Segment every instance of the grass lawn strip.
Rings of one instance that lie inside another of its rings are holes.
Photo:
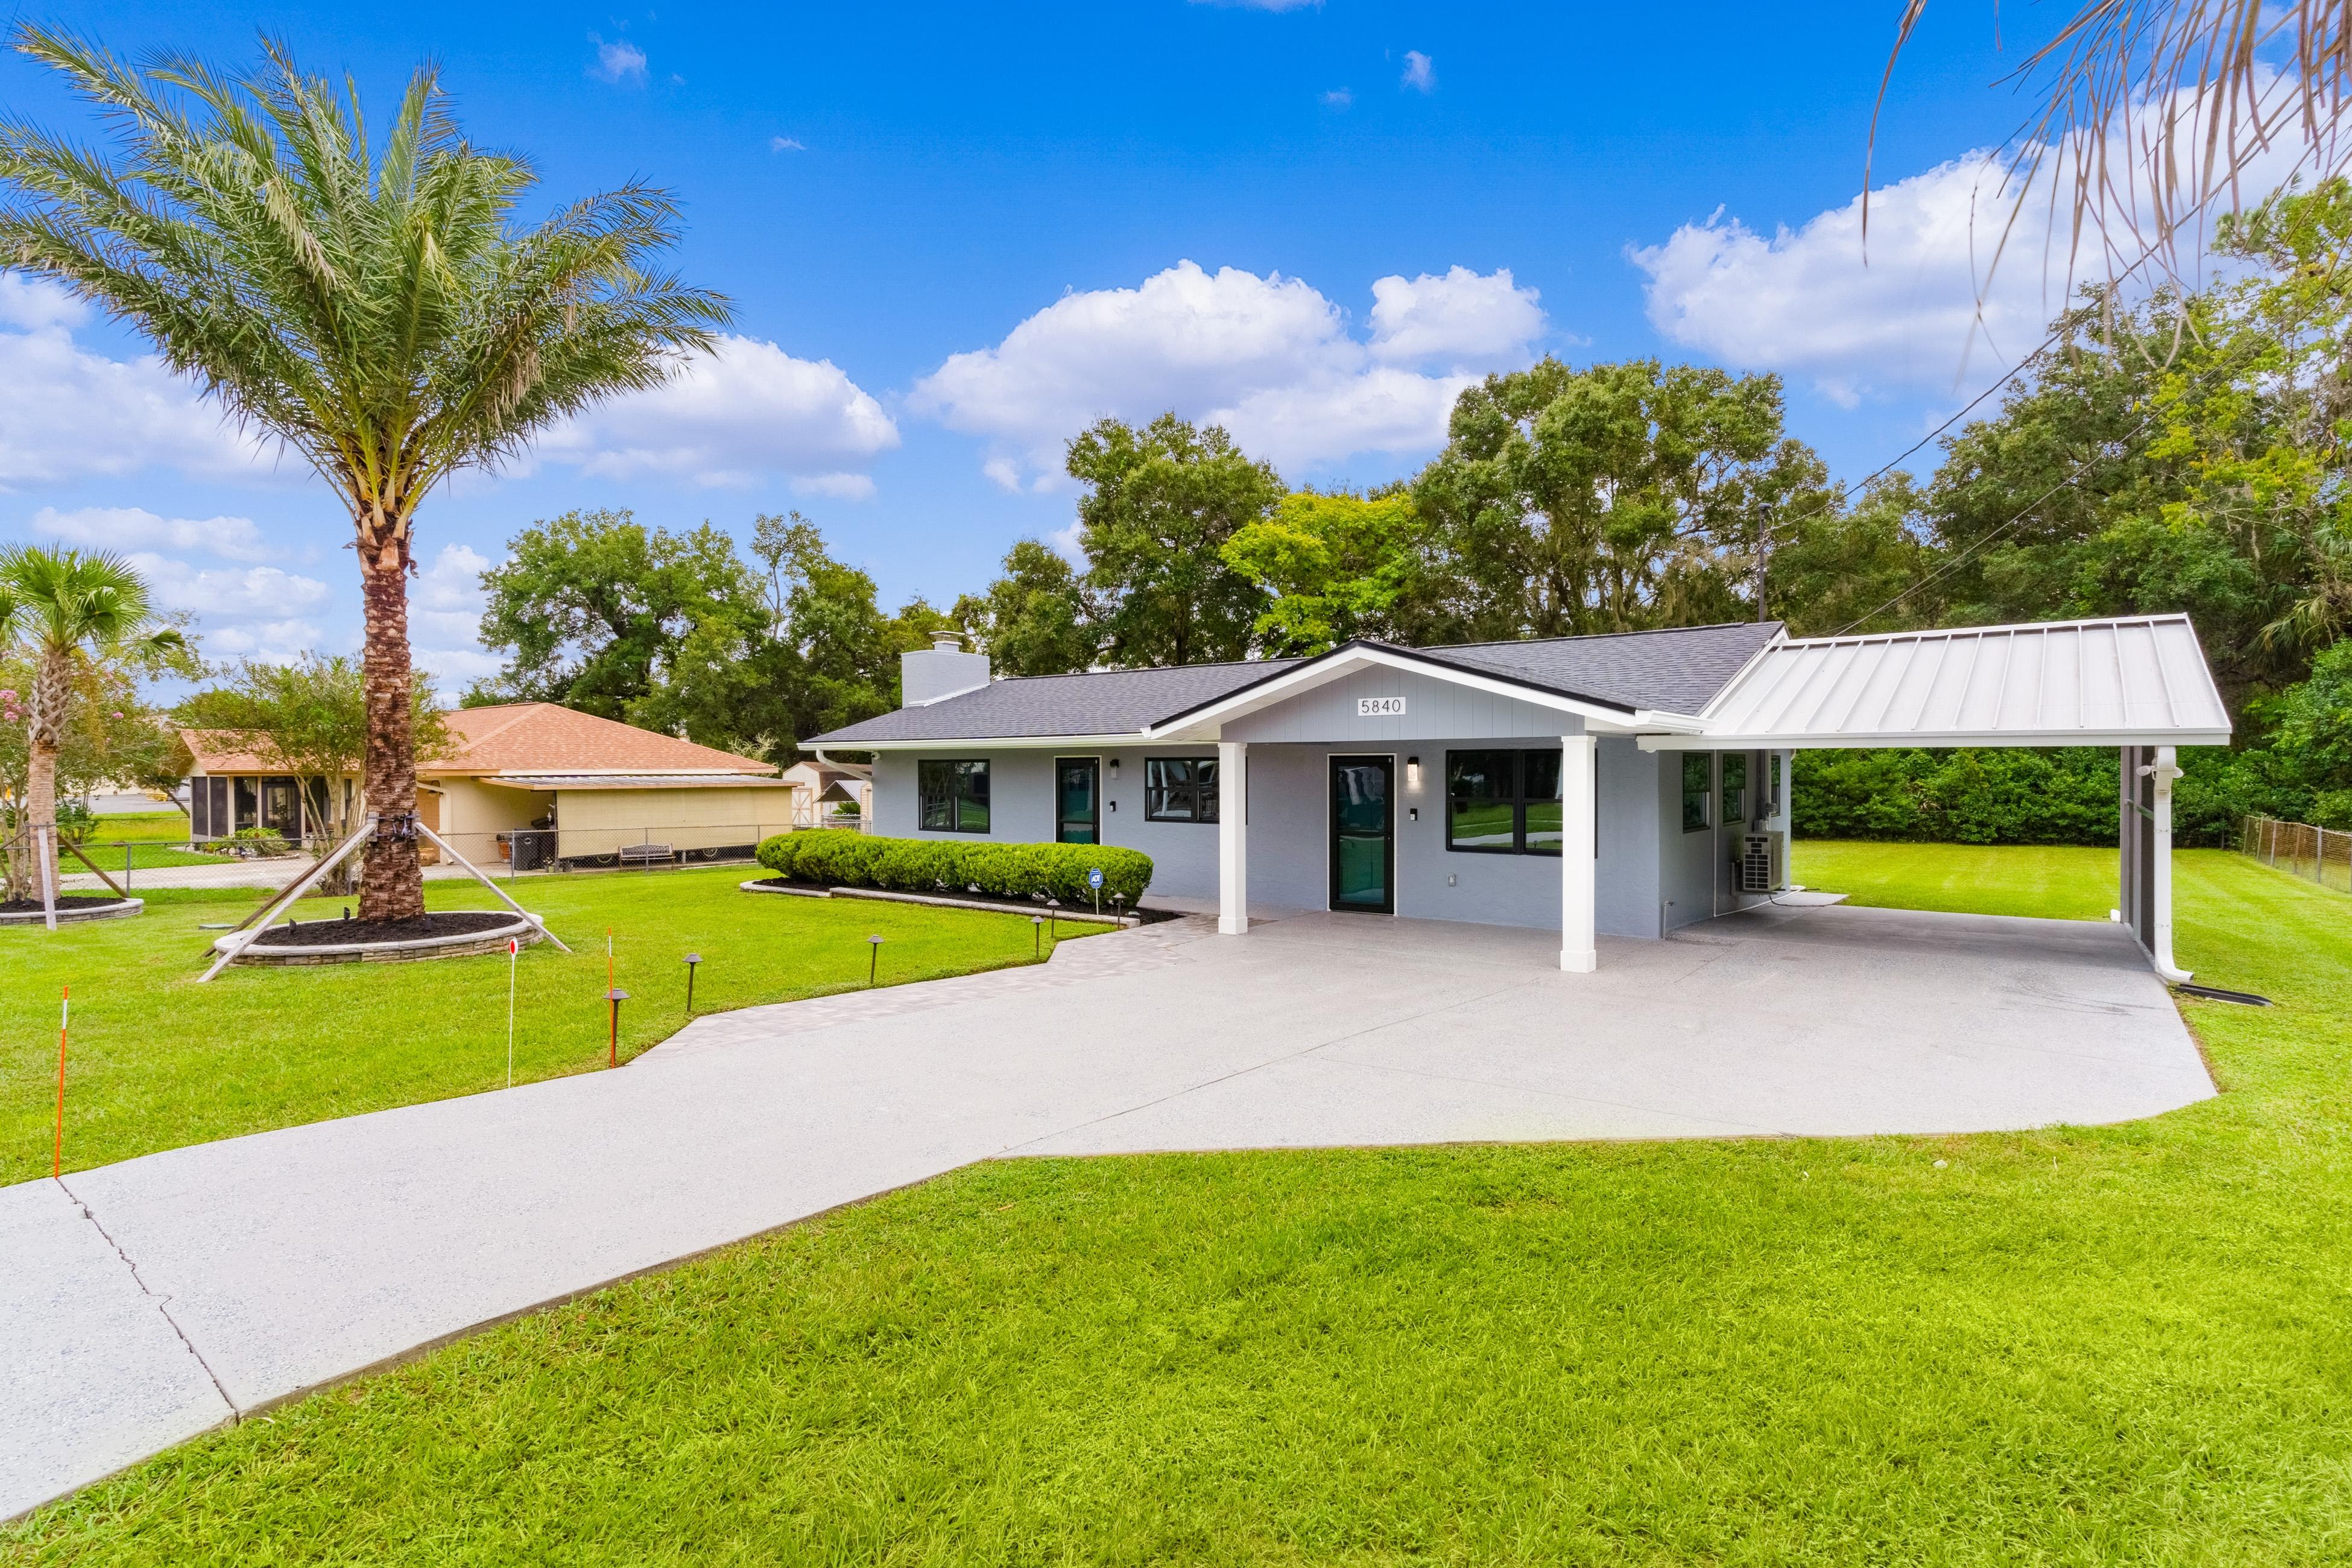
[[[501,1087],[506,1081],[507,963],[503,956],[278,969],[231,967],[208,984],[194,985],[216,933],[198,925],[233,922],[254,910],[263,895],[246,889],[137,889],[149,910],[137,919],[0,932],[0,1184],[49,1173],[59,988],[73,987],[66,1165],[75,1171],[172,1147]],[[904,904],[764,898],[740,892],[740,868],[631,875],[583,875],[532,881],[526,900],[576,952],[568,957],[547,944],[524,951],[517,969],[516,1081],[597,1068],[606,1064],[605,931],[614,932],[625,1060],[667,1037],[685,1024],[685,952],[703,954],[694,998],[698,1014],[864,987],[872,934],[885,937],[877,966],[885,984],[1031,963],[1034,935],[1027,918]],[[425,889],[433,909],[501,908],[477,884],[434,880]],[[298,920],[340,915],[340,900],[303,900]]]
[[[2227,1092],[2171,1115],[2119,1127],[1930,1139],[1790,1140],[1175,1156],[988,1163],[460,1342],[421,1362],[178,1449],[0,1534],[27,1563],[2326,1563],[2352,1559],[2352,1336],[2343,1333],[2352,1231],[2346,1060],[2352,1023],[2346,900],[2239,858],[2203,851],[2179,857],[2181,950],[2202,974],[2277,997],[2273,1010],[2188,1003]],[[2087,891],[2086,873],[2014,849],[1988,863],[2048,907]]]

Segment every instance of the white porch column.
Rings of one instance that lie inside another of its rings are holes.
[[[1219,742],[1219,876],[1220,907],[1218,928],[1220,934],[1244,934],[1247,930],[1247,817],[1248,794],[1246,742]]]
[[[1596,968],[1596,872],[1595,807],[1597,786],[1596,739],[1589,735],[1563,736],[1562,940],[1560,968],[1570,973],[1592,973]]]
[[[2152,879],[2153,929],[2149,952],[2154,969],[2167,982],[2177,984],[2190,980],[2190,973],[2176,966],[2173,954],[2172,879],[2172,792],[2174,781],[2181,775],[2175,746],[2157,746],[2152,772],[2154,782],[2154,843],[2151,863],[2142,872]]]

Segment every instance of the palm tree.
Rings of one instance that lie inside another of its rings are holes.
[[[166,363],[194,379],[239,426],[267,433],[301,455],[332,488],[352,519],[363,594],[367,805],[380,821],[362,873],[361,918],[392,920],[421,913],[406,595],[418,505],[449,473],[516,457],[538,429],[614,394],[658,384],[728,322],[727,301],[646,267],[678,238],[677,207],[664,191],[635,184],[574,203],[527,230],[510,219],[536,177],[520,157],[479,151],[461,139],[431,66],[413,75],[379,151],[370,149],[357,91],[301,74],[282,46],[265,40],[263,67],[238,79],[177,54],[131,66],[67,31],[26,26],[15,47],[58,71],[103,118],[112,140],[98,151],[55,137],[13,117],[0,120],[0,261],[50,279],[148,336]]]
[[[22,546],[0,552],[0,633],[12,633],[30,644],[35,677],[24,710],[28,726],[28,766],[22,829],[47,829],[43,850],[52,879],[56,873],[57,767],[79,662],[158,656],[185,647],[178,629],[155,625],[146,584],[128,563],[117,555]],[[12,879],[38,887],[42,868],[12,856]]]

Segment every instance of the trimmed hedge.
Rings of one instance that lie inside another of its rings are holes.
[[[1153,867],[1150,857],[1129,848],[1084,845],[971,843],[876,837],[844,829],[805,829],[771,837],[761,844],[756,856],[761,865],[787,879],[824,884],[921,893],[963,893],[974,888],[989,895],[1017,899],[1041,894],[1074,904],[1089,900],[1088,871],[1098,867],[1104,873],[1103,901],[1119,893],[1131,906],[1150,886]]]

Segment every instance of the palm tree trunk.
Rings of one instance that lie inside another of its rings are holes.
[[[57,772],[60,745],[58,724],[68,691],[71,673],[68,655],[58,650],[44,648],[37,664],[31,701],[25,825],[33,834],[46,829],[37,842],[28,843],[28,897],[37,899],[44,885],[44,861],[48,886],[55,888],[58,870],[57,816]]]
[[[373,544],[363,528],[358,549],[362,567],[364,623],[363,688],[367,719],[363,769],[367,809],[378,818],[379,830],[364,850],[357,917],[369,921],[408,920],[423,913],[421,874],[415,831],[416,782],[410,648],[407,622],[405,531],[390,531]]]

